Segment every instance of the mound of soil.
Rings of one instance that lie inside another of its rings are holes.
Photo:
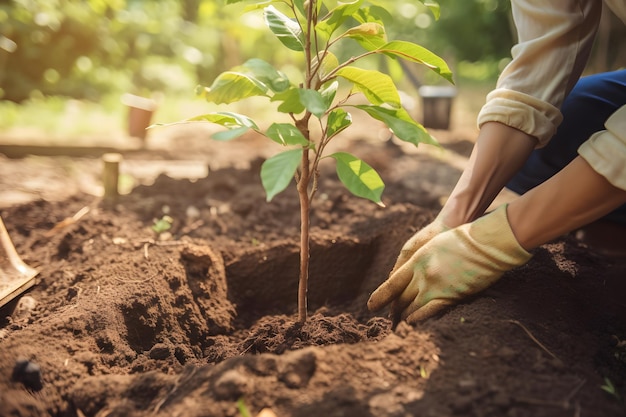
[[[437,214],[442,183],[453,185],[458,171],[435,158],[407,153],[391,142],[354,142],[351,150],[377,168],[387,183],[383,208],[349,195],[331,171],[324,171],[313,210],[308,321],[302,326],[295,321],[300,211],[292,188],[267,203],[258,176],[259,161],[253,159],[248,167],[223,166],[194,181],[163,176],[108,205],[86,194],[75,194],[61,201],[40,200],[0,210],[14,243],[26,262],[40,270],[36,286],[0,311],[0,416],[218,416],[275,415],[280,417],[355,416],[397,417],[404,416],[619,416],[625,413],[623,402],[626,384],[625,264],[604,257],[567,235],[536,250],[530,263],[505,275],[497,285],[437,317],[414,327],[402,323],[393,331],[386,312],[367,312],[366,298],[386,277],[403,243]],[[166,214],[173,219],[172,228],[158,236],[150,227]],[[78,211],[85,215],[67,222]]]

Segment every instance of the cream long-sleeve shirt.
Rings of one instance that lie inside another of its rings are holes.
[[[512,49],[512,60],[499,77],[496,88],[488,94],[486,103],[478,114],[478,126],[490,121],[497,121],[520,130],[538,139],[538,147],[545,146],[553,136],[562,120],[560,106],[583,72],[599,25],[603,2],[599,0],[511,0],[513,17],[517,29],[519,42]],[[598,172],[616,187],[626,190],[626,104],[611,115],[605,124],[606,129],[596,133],[579,148],[579,154]],[[605,0],[606,4],[626,23],[626,0]]]

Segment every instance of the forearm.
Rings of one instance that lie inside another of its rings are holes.
[[[585,225],[605,215],[626,202],[626,191],[614,186],[601,175],[594,171],[582,157],[578,157],[561,171],[549,180],[533,189],[508,205],[508,218],[513,232],[521,246],[527,250],[534,248],[568,232]]]
[[[487,96],[487,100],[478,116],[479,126],[488,121],[496,121],[523,131],[537,138],[541,145],[545,145],[553,136],[562,119],[560,109],[564,99],[581,75],[591,49],[601,14],[602,2],[595,0],[560,0],[556,1],[528,0],[511,0],[512,14],[517,30],[518,43],[512,48],[512,60],[501,73],[495,89]]]
[[[537,142],[535,138],[521,131],[496,122],[490,122],[483,125],[481,129],[467,166],[441,211],[442,220],[447,227],[454,227],[472,221],[481,216],[504,186],[522,166],[534,148]]]

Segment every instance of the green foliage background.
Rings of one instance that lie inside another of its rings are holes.
[[[226,5],[219,0],[0,0],[0,98],[17,102],[43,95],[59,95],[98,101],[106,93],[124,91],[145,94],[160,91],[190,94],[197,83],[208,82],[227,69],[253,57],[262,58],[289,73],[293,57],[277,45],[274,37],[266,28],[259,13],[251,12],[241,16],[240,8]],[[401,1],[381,0],[380,4],[388,10],[394,22],[390,29],[392,37],[418,43],[456,63],[470,62],[469,69],[479,69],[478,78],[492,77],[497,72],[497,64],[508,55],[512,44],[508,0],[440,0],[442,14],[439,22],[417,1]],[[348,56],[351,52],[349,47],[343,52]]]

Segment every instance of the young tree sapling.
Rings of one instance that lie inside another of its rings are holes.
[[[452,74],[444,60],[424,47],[408,41],[387,39],[383,20],[390,17],[383,7],[360,0],[345,3],[329,0],[271,0],[250,3],[244,8],[246,12],[262,9],[265,23],[283,46],[301,56],[303,81],[296,85],[281,71],[262,59],[255,58],[219,75],[209,87],[198,86],[198,93],[211,103],[230,104],[254,96],[264,96],[277,105],[277,111],[288,115],[291,123],[273,123],[263,131],[251,117],[233,112],[214,112],[187,119],[183,122],[212,122],[227,129],[213,135],[214,139],[222,141],[232,140],[252,130],[288,148],[263,162],[260,175],[269,202],[294,179],[299,197],[301,226],[300,243],[300,271],[298,295],[298,321],[306,322],[309,258],[310,204],[318,188],[319,164],[323,158],[334,158],[339,179],[353,194],[383,206],[381,196],[385,185],[377,172],[369,165],[350,153],[336,152],[328,155],[324,152],[329,142],[352,123],[350,110],[357,109],[386,124],[398,139],[417,145],[421,143],[436,144],[435,140],[402,106],[398,89],[389,75],[376,70],[360,68],[352,64],[374,55],[422,64],[452,83]],[[349,39],[356,41],[362,49],[361,53],[341,62],[333,52],[339,43]],[[369,104],[351,104],[348,98],[357,93],[363,94]],[[438,5],[428,0],[418,0],[430,9],[437,19],[439,13]],[[351,88],[340,97],[340,81]],[[227,5],[245,0],[226,0]],[[312,123],[317,124],[317,129],[310,129]]]

